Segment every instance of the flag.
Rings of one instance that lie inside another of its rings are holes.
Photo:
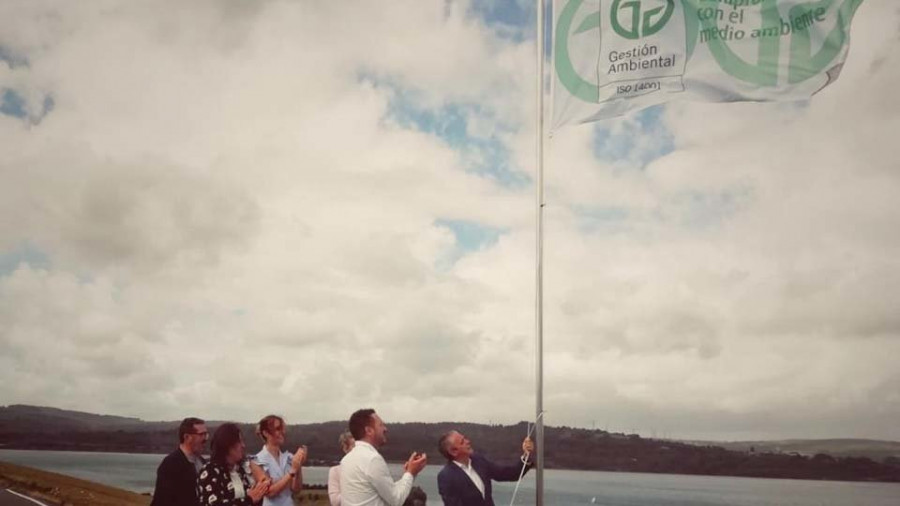
[[[862,0],[553,0],[552,70],[552,131],[567,124],[588,122],[618,116],[634,110],[680,98],[712,102],[761,101],[791,101],[807,99],[837,79],[848,52],[850,23]]]

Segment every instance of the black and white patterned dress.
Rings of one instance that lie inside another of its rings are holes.
[[[202,467],[198,479],[198,494],[201,506],[250,506],[254,504],[248,493],[251,487],[249,478],[242,466],[238,466],[232,471],[225,465],[213,462],[209,462]],[[243,493],[236,487],[231,475],[232,472],[236,472],[243,488]]]

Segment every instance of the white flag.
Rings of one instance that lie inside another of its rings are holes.
[[[747,101],[786,101],[806,99],[837,79],[847,54],[851,19],[863,0],[553,0],[553,63],[552,130],[567,124],[595,121],[678,98],[716,102]]]

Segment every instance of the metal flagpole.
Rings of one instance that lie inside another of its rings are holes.
[[[536,358],[535,362],[536,390],[535,438],[536,452],[536,506],[544,506],[544,448],[543,411],[543,229],[544,187],[543,174],[544,156],[543,152],[544,132],[544,0],[537,0],[537,73],[536,126],[537,146],[536,150],[537,170],[536,193],[536,308],[535,329],[536,339],[535,348]]]

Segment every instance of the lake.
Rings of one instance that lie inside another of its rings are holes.
[[[900,502],[900,484],[840,482],[628,473],[547,470],[545,474],[545,501],[547,505],[654,506],[897,506]],[[157,467],[164,455],[14,450],[0,450],[0,460],[60,473],[141,493],[152,491]],[[428,494],[429,504],[441,504],[437,491],[436,477],[441,466],[429,466],[416,478],[416,483]],[[534,504],[534,477],[530,472],[521,485],[516,505]],[[495,484],[494,498],[497,505],[508,505],[514,488],[514,483]],[[303,470],[305,483],[326,483],[328,469],[324,467],[310,467]],[[399,478],[401,466],[391,465],[394,476]]]

